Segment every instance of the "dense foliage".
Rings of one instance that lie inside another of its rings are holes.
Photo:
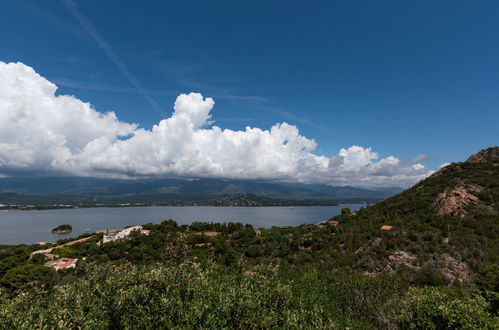
[[[1,293],[0,298],[0,328],[53,328],[64,329],[81,327],[91,329],[116,328],[140,328],[149,329],[178,327],[189,328],[259,328],[283,327],[290,328],[389,328],[469,328],[492,329],[498,321],[491,315],[487,301],[478,294],[436,287],[410,290],[402,295],[397,283],[386,277],[371,278],[341,274],[323,279],[318,279],[316,273],[301,274],[288,266],[275,267],[270,265],[256,267],[251,275],[232,270],[228,271],[212,263],[202,267],[197,263],[183,262],[179,264],[164,263],[145,266],[98,264],[81,265],[71,280],[58,286],[50,292],[42,288],[35,288],[12,299]]]
[[[0,328],[27,328],[44,326],[48,328],[106,328],[137,327],[150,328],[180,326],[189,327],[236,328],[300,327],[306,325],[321,328],[341,327],[360,328],[404,328],[408,327],[445,328],[467,327],[492,328],[497,320],[499,267],[493,262],[481,264],[473,282],[447,287],[445,278],[437,276],[438,268],[408,269],[404,267],[380,273],[373,277],[363,274],[366,262],[386,264],[385,252],[354,253],[346,243],[355,222],[338,227],[306,225],[297,227],[260,229],[260,235],[252,226],[232,223],[195,223],[191,226],[180,226],[169,220],[156,225],[151,224],[144,226],[152,232],[147,236],[132,231],[131,239],[96,245],[94,240],[54,250],[60,257],[78,257],[81,261],[76,269],[57,272],[42,265],[46,260],[39,254],[29,260],[26,255],[36,247],[21,246],[4,248],[0,264],[3,271],[0,282],[3,287],[0,302]],[[397,239],[392,233],[382,233],[383,239]]]

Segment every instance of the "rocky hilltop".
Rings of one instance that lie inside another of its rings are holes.
[[[349,219],[336,219],[346,223],[341,226],[349,240],[345,240],[345,246],[351,245],[350,249],[354,251],[358,267],[363,268],[366,276],[375,276],[384,272],[414,272],[419,279],[431,276],[433,281],[439,278],[446,284],[470,282],[474,273],[478,273],[485,267],[495,267],[499,261],[499,147],[492,147],[476,153],[463,162],[450,164],[431,176],[405,191],[371,207],[361,210]]]
[[[490,162],[495,164],[499,164],[499,147],[490,147],[490,148],[482,150],[479,152],[469,157],[466,161],[466,162],[477,163],[483,163]]]
[[[452,186],[439,193],[435,202],[434,206],[438,215],[448,215],[460,218],[464,218],[470,214],[470,209],[475,208],[475,213],[484,213],[499,214],[497,199],[498,192],[497,187],[499,180],[498,171],[499,173],[499,147],[490,147],[479,152],[471,156],[463,163],[452,164],[440,170],[435,176],[442,176],[449,179],[449,183],[454,183]],[[451,181],[450,176],[455,176]]]
[[[370,212],[388,214],[390,218],[397,218],[403,215],[426,215],[449,216],[462,219],[468,217],[473,218],[492,215],[499,215],[499,147],[492,147],[483,150],[471,156],[464,162],[453,163],[441,169],[431,176],[405,191],[378,204],[374,207],[370,208]]]

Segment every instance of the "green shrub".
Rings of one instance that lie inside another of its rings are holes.
[[[423,288],[414,288],[409,291],[406,297],[402,300],[398,314],[399,322],[399,326],[403,328],[430,329],[497,329],[499,319],[492,317],[488,310],[489,305],[484,298],[477,294],[462,292],[458,290],[441,287],[427,287]]]
[[[102,265],[83,266],[79,271],[82,276],[71,283],[57,287],[52,294],[46,292],[42,294],[38,289],[18,295],[15,299],[10,300],[0,295],[0,328],[53,328],[57,329],[80,328],[96,329],[109,328],[141,328],[148,329],[180,327],[185,328],[248,328],[299,327],[305,324],[315,328],[334,328],[334,323],[318,305],[303,305],[295,298],[291,286],[279,280],[276,268],[268,266],[255,267],[256,273],[248,276],[233,272],[229,273],[221,271],[213,265],[204,270],[197,263],[185,263],[178,265],[159,264],[152,267],[142,268],[128,264],[120,266]]]

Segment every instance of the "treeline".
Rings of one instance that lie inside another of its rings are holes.
[[[350,203],[361,202],[357,199],[348,199],[344,201],[321,199],[276,198],[272,198],[245,193],[214,196],[200,195],[202,196],[189,195],[167,194],[134,195],[120,196],[94,196],[58,195],[25,195],[14,193],[0,193],[0,209],[28,210],[35,209],[40,210],[47,209],[70,208],[77,207],[81,208],[96,207],[159,206],[334,206],[341,202]]]
[[[82,264],[74,273],[74,278],[51,292],[38,287],[10,299],[0,292],[0,327],[8,329],[50,328],[55,329],[81,328],[88,329],[121,328],[146,329],[169,328],[226,328],[249,329],[286,328],[342,328],[359,329],[382,328],[394,329],[401,328],[454,329],[459,328],[492,329],[497,326],[497,319],[491,315],[489,302],[474,291],[441,287],[412,288],[405,291],[395,278],[384,276],[374,278],[338,273],[333,276],[322,276],[313,271],[303,272],[287,265],[262,265],[254,268],[252,274],[246,274],[235,268],[227,269],[215,264],[202,265],[186,261],[179,263],[164,263],[141,266],[130,264]]]

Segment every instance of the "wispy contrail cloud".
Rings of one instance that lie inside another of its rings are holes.
[[[59,86],[64,86],[78,89],[87,90],[101,91],[117,93],[127,93],[140,94],[134,87],[109,85],[110,84],[92,82],[86,81],[80,81],[64,78],[52,78],[51,81]],[[172,96],[176,96],[179,94],[177,92],[170,90],[154,90],[148,89],[147,92],[150,95],[155,95],[162,96],[167,95]]]
[[[143,87],[142,85],[123,62],[119,59],[108,42],[103,37],[94,26],[80,10],[77,5],[73,0],[61,0],[70,13],[96,42],[101,49],[118,68],[125,77],[146,100],[160,115],[164,116],[163,112],[155,101]]]
[[[299,116],[296,115],[287,111],[285,111],[275,107],[262,105],[258,108],[281,116],[300,123],[331,133],[335,133],[335,130],[332,129],[328,127],[318,124],[303,117]]]

